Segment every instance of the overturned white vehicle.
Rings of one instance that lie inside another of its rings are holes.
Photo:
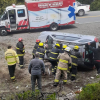
[[[65,45],[65,44],[73,49],[74,46],[77,45],[79,46],[79,52],[81,53],[82,57],[78,59],[78,65],[81,66],[79,65],[89,68],[93,69],[92,68],[94,67],[93,60],[93,52],[89,50],[88,44],[86,43],[91,42],[91,46],[95,48],[99,48],[98,47],[99,42],[97,37],[95,36],[87,35],[83,35],[79,34],[67,33],[55,32],[43,31],[45,32],[41,32],[39,37],[38,38],[38,39],[42,40],[40,41],[45,43],[45,41],[48,46],[48,49],[50,49],[57,43],[61,43],[59,44]]]

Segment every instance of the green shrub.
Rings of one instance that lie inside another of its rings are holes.
[[[91,11],[100,10],[100,0],[95,0],[91,3],[90,8]]]
[[[100,100],[100,83],[92,83],[94,84],[90,84],[86,85],[86,87],[81,90],[83,91],[79,94],[78,99],[79,100]]]
[[[56,100],[56,94],[55,93],[48,95],[44,96],[43,97],[37,89],[35,92],[33,92],[29,90],[21,93],[17,93],[10,96],[5,99],[8,100],[42,100],[42,99],[45,100]],[[41,99],[39,99],[40,97]]]

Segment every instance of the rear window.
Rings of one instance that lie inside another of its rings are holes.
[[[69,41],[74,41],[79,39],[81,38],[69,36],[56,35],[51,35],[54,37],[56,38],[54,39],[57,39]]]
[[[87,42],[91,42],[91,40],[89,39],[82,39],[84,40],[80,40],[79,42],[84,42],[82,43]]]

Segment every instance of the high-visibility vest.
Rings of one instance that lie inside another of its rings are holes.
[[[13,65],[17,63],[19,63],[19,59],[17,54],[14,50],[10,49],[8,49],[5,53],[5,58],[7,61],[8,65]]]

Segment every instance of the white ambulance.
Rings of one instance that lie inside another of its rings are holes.
[[[7,35],[8,32],[16,31],[20,30],[31,29],[48,28],[53,31],[57,30],[59,26],[67,25],[70,24],[74,24],[75,22],[75,0],[25,0],[25,5],[14,5],[6,7],[6,8],[3,15],[1,16],[0,21],[0,35],[3,36]]]

